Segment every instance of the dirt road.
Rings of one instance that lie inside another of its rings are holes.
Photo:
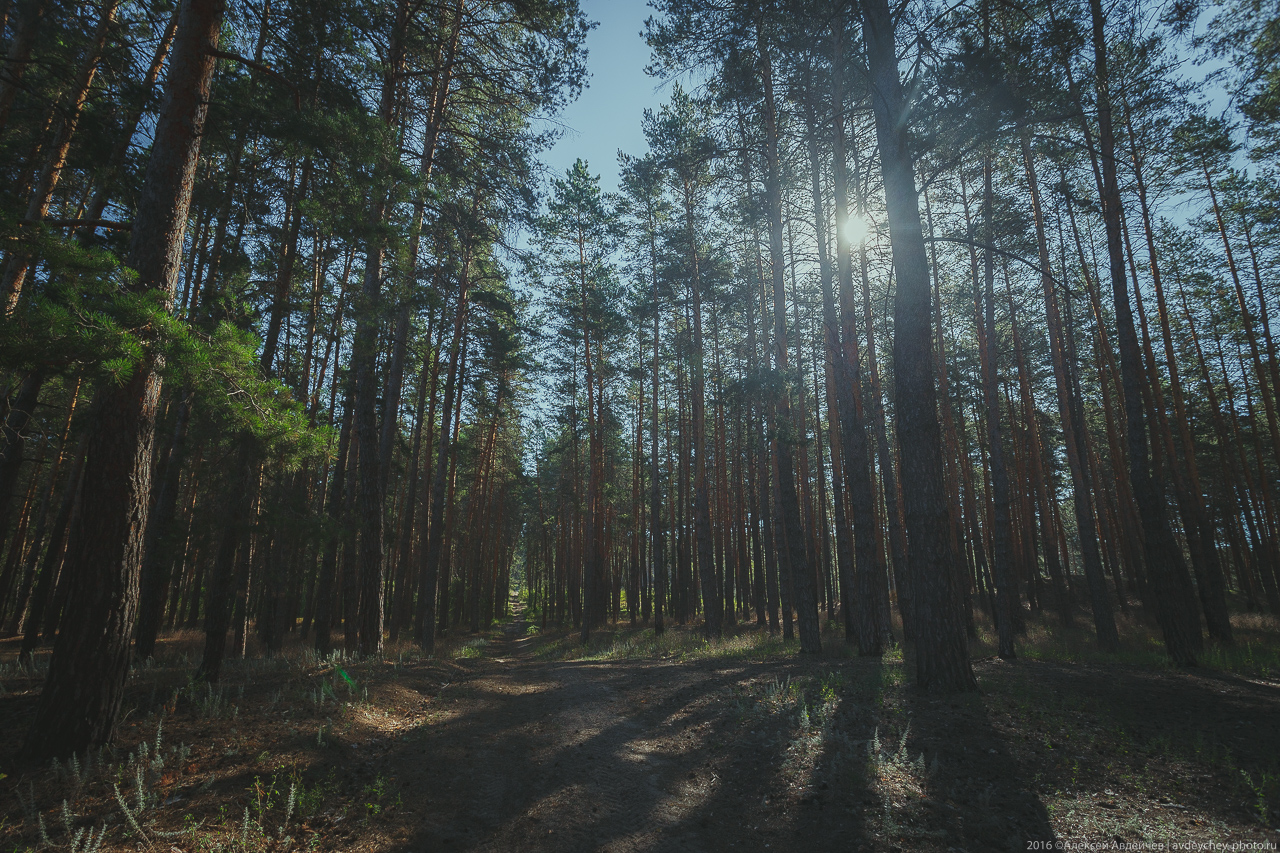
[[[979,663],[980,679],[997,695],[940,701],[921,698],[902,685],[902,669],[868,661],[546,661],[518,623],[456,682],[441,687],[432,701],[439,715],[377,756],[370,771],[389,774],[406,797],[397,849],[408,851],[733,851],[1022,851],[1029,841],[1055,839],[1275,839],[1241,795],[1237,768],[1194,764],[1164,736],[1248,755],[1250,748],[1274,749],[1280,690],[1234,678],[1176,673],[1132,674],[1041,664]],[[1156,791],[1126,770],[1126,762],[1139,762],[1170,783]],[[1209,720],[1224,714],[1237,721],[1229,743]],[[1037,706],[1028,711],[1025,690],[1035,691]]]
[[[518,626],[505,641],[488,646],[489,660],[466,682],[443,690],[467,710],[453,721],[424,729],[418,756],[388,756],[403,788],[433,792],[419,803],[420,827],[407,849],[502,851],[715,851],[754,848],[826,850],[855,850],[862,825],[858,798],[833,798],[829,780],[801,780],[815,756],[802,755],[808,739],[788,737],[796,722],[787,711],[751,713],[744,698],[753,685],[777,692],[778,665],[668,663],[651,661],[539,662],[528,652],[533,640],[518,637]]]
[[[519,620],[498,638],[459,637],[433,658],[397,654],[380,661],[250,660],[219,689],[183,687],[188,670],[177,661],[137,679],[129,699],[133,711],[115,752],[99,757],[85,786],[58,771],[17,761],[20,736],[34,710],[38,676],[12,677],[0,699],[0,795],[0,848],[38,847],[33,806],[55,827],[62,799],[70,797],[78,826],[112,825],[107,850],[138,849],[112,790],[145,741],[159,743],[161,719],[169,764],[148,789],[145,828],[181,853],[207,849],[509,853],[604,853],[686,851],[941,853],[1027,850],[1029,841],[1151,842],[1155,841],[1280,842],[1280,685],[1205,669],[1191,672],[1118,663],[974,662],[982,694],[934,700],[910,689],[901,659],[804,658],[749,643],[771,640],[753,633],[703,649],[684,628],[656,652],[652,632],[617,633],[607,660],[565,660],[582,652],[574,637],[528,636]],[[300,792],[291,825],[290,786]]]

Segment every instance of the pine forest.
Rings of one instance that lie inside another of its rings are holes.
[[[1279,850],[1280,835],[1280,5],[1274,0],[220,0],[0,0],[0,851],[274,851],[773,851]]]

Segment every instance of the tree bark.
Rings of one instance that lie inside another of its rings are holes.
[[[1197,613],[1187,606],[1194,596],[1180,556],[1169,525],[1162,484],[1151,468],[1148,450],[1148,428],[1143,409],[1143,365],[1129,297],[1121,234],[1121,214],[1111,110],[1105,29],[1101,0],[1090,0],[1095,69],[1099,152],[1102,170],[1102,207],[1119,346],[1127,431],[1130,479],[1141,522],[1150,586],[1167,651],[1178,665],[1193,666],[1202,643]]]
[[[130,657],[148,506],[155,419],[160,387],[161,356],[151,351],[124,385],[104,388],[97,395],[82,484],[80,534],[68,550],[67,567],[74,581],[48,675],[24,749],[30,756],[64,756],[107,741],[119,714]],[[214,67],[214,57],[224,10],[224,0],[187,0],[180,18],[162,106],[132,232],[127,265],[138,272],[133,290],[160,293],[167,308],[173,299]]]
[[[886,199],[893,261],[898,281],[894,318],[894,391],[898,444],[902,454],[902,489],[910,548],[907,558],[911,587],[910,621],[915,645],[917,685],[926,692],[975,691],[977,685],[969,662],[961,608],[958,561],[951,548],[936,395],[932,371],[931,288],[907,131],[907,105],[898,71],[893,22],[887,0],[863,0],[863,31],[872,83],[872,98]]]
[[[772,343],[777,371],[784,384],[782,392],[778,395],[773,445],[777,491],[785,546],[784,554],[795,594],[802,654],[817,654],[821,652],[820,626],[811,568],[805,552],[805,536],[794,474],[793,445],[796,440],[793,430],[790,406],[789,371],[784,273],[781,165],[779,150],[778,128],[770,52],[762,28],[757,28],[757,46],[764,85],[765,150],[766,156],[765,193],[769,227],[769,241],[772,281],[774,339]]]

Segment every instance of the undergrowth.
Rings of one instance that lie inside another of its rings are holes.
[[[1165,651],[1158,627],[1135,612],[1115,615],[1122,646],[1117,654],[1105,652],[1098,647],[1088,615],[1079,614],[1074,626],[1062,626],[1055,617],[1044,613],[1025,613],[1026,631],[1015,639],[1017,655],[1027,660],[1066,664],[1125,665],[1170,670],[1178,669]],[[1206,639],[1203,651],[1197,658],[1199,668],[1266,680],[1280,680],[1280,618],[1263,614],[1237,613],[1231,617],[1235,639],[1234,645],[1228,646]],[[979,611],[974,615],[978,637],[969,641],[972,658],[987,658],[996,655],[998,644],[994,625]]]
[[[538,659],[594,661],[653,659],[686,662],[721,659],[765,661],[798,655],[799,645],[797,640],[785,640],[776,635],[755,629],[743,629],[719,639],[708,639],[696,627],[679,626],[667,628],[660,636],[650,628],[621,627],[594,631],[585,647],[576,632],[557,634],[549,630],[541,638],[533,653]]]

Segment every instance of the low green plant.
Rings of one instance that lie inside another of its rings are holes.
[[[471,659],[482,658],[484,655],[484,649],[488,642],[486,638],[482,637],[476,637],[466,641],[455,650],[453,655],[455,659]]]
[[[69,806],[68,802],[64,799],[62,803],[61,814],[61,820],[69,853],[96,853],[102,846],[106,833],[106,822],[101,823],[96,833],[93,827],[75,827],[76,816]]]
[[[388,808],[401,805],[401,799],[398,794],[394,801],[390,800],[389,781],[386,776],[378,775],[374,781],[362,787],[361,797],[364,801],[363,805],[364,820],[368,820],[379,815]]]
[[[1280,791],[1280,774],[1275,774],[1265,771],[1260,771],[1255,779],[1254,775],[1241,768],[1240,772],[1244,786],[1253,798],[1251,808],[1261,823],[1265,826],[1269,826],[1271,822],[1271,812],[1270,799],[1275,791]]]

